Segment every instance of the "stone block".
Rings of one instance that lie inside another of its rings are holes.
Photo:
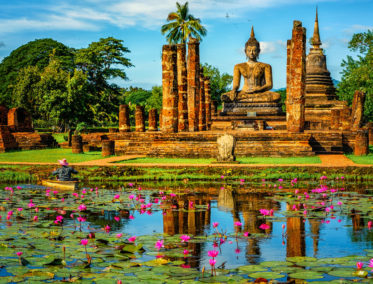
[[[358,129],[356,135],[354,149],[354,155],[358,156],[367,155],[369,152],[369,142],[368,133],[366,130]]]

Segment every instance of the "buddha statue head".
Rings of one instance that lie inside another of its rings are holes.
[[[249,40],[246,42],[245,47],[245,53],[246,55],[248,60],[252,61],[256,61],[259,56],[260,50],[260,45],[258,41],[256,40],[253,28],[252,26],[251,33]]]

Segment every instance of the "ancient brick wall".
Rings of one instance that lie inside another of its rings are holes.
[[[200,84],[199,77],[200,73],[199,52],[199,43],[195,38],[190,38],[188,45],[187,68],[187,84],[188,102],[188,123],[189,131],[197,131],[198,129],[199,100],[199,82]]]
[[[130,130],[130,125],[129,110],[129,106],[126,104],[122,104],[124,105],[120,105],[119,112],[119,131],[122,132],[129,132]]]
[[[9,111],[7,107],[3,106],[0,105],[0,125],[8,125],[8,120],[7,115],[8,117],[8,111]]]
[[[22,108],[13,108],[9,110],[7,118],[8,120],[8,125],[12,131],[17,132],[33,132],[32,121],[31,115],[24,109]]]
[[[188,131],[188,116],[187,93],[187,76],[186,53],[186,48],[185,44],[177,44],[177,71],[178,93],[178,131],[180,132],[184,131]]]

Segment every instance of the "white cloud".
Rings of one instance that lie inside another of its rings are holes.
[[[350,27],[345,29],[344,32],[346,32],[348,34],[353,34],[357,32],[364,32],[368,30],[368,29],[373,30],[373,26],[361,25],[355,24],[357,25],[353,25]]]
[[[286,49],[286,44],[284,41],[278,40],[277,41],[265,42],[260,42],[261,55],[262,54],[275,54],[273,55],[282,54]]]
[[[161,1],[151,0],[83,0],[79,1],[65,0],[64,4],[58,5],[55,1],[51,1],[49,5],[44,3],[38,7],[34,6],[27,17],[0,20],[0,33],[6,33],[32,29],[37,30],[99,30],[103,23],[108,23],[115,26],[121,27],[125,27],[137,25],[152,29],[159,29],[159,26],[163,23],[169,12],[176,10],[175,0],[163,0]],[[220,0],[189,0],[189,6],[191,13],[197,17],[205,19],[215,18],[224,18],[228,13],[230,17],[237,17],[244,16],[247,12],[257,9],[280,6],[283,5],[298,4],[300,0],[234,0],[230,1]],[[304,0],[304,2],[316,3],[321,1],[311,0]],[[333,0],[322,0],[325,1],[335,1]]]

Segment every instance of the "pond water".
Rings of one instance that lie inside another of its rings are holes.
[[[187,183],[175,185],[149,184],[128,184],[111,186],[89,185],[75,193],[46,188],[34,185],[21,185],[5,186],[0,195],[1,206],[0,239],[0,275],[7,282],[30,281],[52,282],[60,280],[98,282],[120,280],[124,283],[139,282],[149,283],[228,282],[243,282],[259,278],[272,279],[281,282],[297,279],[309,282],[355,281],[366,282],[372,281],[373,251],[373,185],[357,185],[345,183],[343,179],[329,181],[324,177],[319,181],[301,183],[295,179],[291,181],[264,181],[258,184],[243,181],[225,182],[224,178],[212,184],[193,184]],[[359,261],[362,266],[361,270],[356,268]]]

